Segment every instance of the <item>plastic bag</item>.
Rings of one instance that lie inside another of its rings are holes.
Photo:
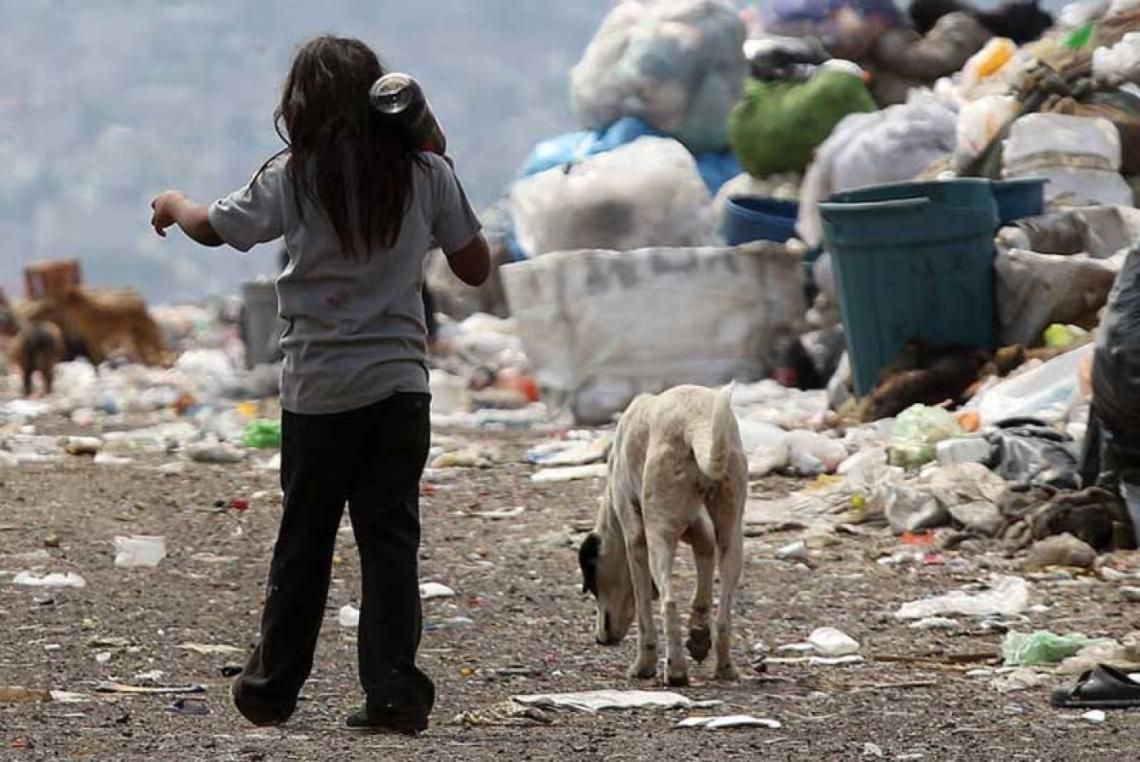
[[[1004,420],[1028,418],[1035,419],[1049,425],[1065,421],[1081,399],[1079,372],[1081,362],[1092,355],[1093,345],[1088,344],[1053,359],[1031,370],[1003,381],[983,394],[978,406],[982,426],[994,425]]]
[[[1124,82],[1140,83],[1140,32],[1130,32],[1118,43],[1110,48],[1098,48],[1093,54],[1093,76],[1099,82],[1110,85],[1118,85]]]
[[[987,439],[993,447],[990,457],[985,461],[987,466],[1008,481],[1020,486],[1045,486],[1060,489],[1080,489],[1081,482],[1078,472],[1078,449],[1071,436],[1043,426],[1026,425],[996,430],[987,434]]]
[[[531,257],[558,251],[590,249],[627,250],[649,247],[679,247],[709,245],[715,241],[711,204],[713,198],[698,171],[692,155],[676,140],[644,136],[632,143],[588,159],[567,169],[553,169],[516,182],[511,191],[513,221],[519,244]]]
[[[608,152],[633,142],[642,137],[667,137],[666,133],[656,129],[637,117],[625,117],[604,130],[572,133],[552,138],[539,143],[524,163],[520,176],[527,177],[555,168],[573,164],[589,157]],[[724,184],[740,173],[740,164],[731,152],[705,152],[694,155],[698,171],[712,193],[718,192]]]
[[[801,333],[802,311],[802,256],[785,245],[759,243],[737,248],[655,248],[624,252],[604,251],[563,252],[505,266],[502,273],[519,333],[545,400],[554,405],[569,405],[580,423],[606,423],[640,392],[654,393],[681,383],[715,386],[734,378],[765,377],[776,359],[756,350]]]
[[[1093,642],[1083,634],[1073,633],[1066,635],[1058,635],[1048,631],[1040,630],[1031,633],[1008,632],[1002,642],[1002,653],[1005,666],[1029,666],[1056,663],[1076,654],[1083,648]]]
[[[936,459],[936,446],[938,442],[960,436],[965,434],[956,418],[946,410],[922,405],[914,405],[897,417],[891,438],[890,451],[890,460],[892,464],[907,468],[917,468]]]
[[[281,447],[282,434],[280,421],[256,420],[250,422],[245,428],[242,438],[242,445],[247,448],[260,449],[272,449]]]
[[[848,115],[819,147],[804,179],[801,195],[797,230],[801,239],[810,246],[818,246],[822,240],[822,225],[818,205],[834,193],[870,185],[912,180],[935,162],[954,152],[956,142],[957,114],[953,108],[928,94],[914,93],[906,104],[895,105],[881,111]]]
[[[1025,115],[1014,122],[1003,150],[1003,176],[1008,178],[1027,177],[1046,177],[1049,181],[1045,189],[1046,201],[1054,205],[1077,206],[1104,204],[1108,205],[1131,206],[1133,202],[1132,190],[1120,173],[1122,154],[1120,134],[1112,122],[1105,119],[1054,113],[1037,113]]]
[[[1015,97],[1008,95],[990,95],[969,103],[962,107],[958,117],[954,158],[954,166],[961,170],[980,155],[1003,128],[1017,116],[1021,106]]]
[[[997,576],[990,590],[976,593],[961,591],[956,591],[943,595],[904,604],[894,615],[899,619],[920,619],[937,616],[958,615],[983,617],[996,615],[1013,616],[1021,614],[1028,605],[1028,585],[1023,578],[1012,576]]]
[[[743,91],[749,67],[743,49],[746,36],[745,24],[729,5],[711,0],[667,0],[656,2],[621,2],[609,13],[579,62],[570,73],[573,107],[586,128],[601,130],[625,116],[637,116],[654,127],[676,137],[694,152],[721,151],[727,149],[727,116]]]
[[[756,81],[750,83],[743,101],[733,110],[729,124],[731,144],[744,169],[754,176],[761,177],[780,172],[801,172],[808,166],[815,150],[848,114],[875,111],[877,106],[860,77],[844,71],[822,70],[806,83],[768,83]]]

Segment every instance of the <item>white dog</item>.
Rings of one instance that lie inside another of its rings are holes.
[[[681,386],[656,396],[640,395],[621,417],[609,461],[608,478],[594,531],[585,539],[578,554],[585,588],[597,598],[596,641],[602,645],[616,645],[626,636],[636,612],[638,624],[638,655],[629,672],[630,678],[654,678],[658,660],[652,601],[659,590],[666,641],[666,684],[674,686],[688,684],[688,667],[682,648],[680,623],[671,578],[678,540],[685,540],[693,549],[698,578],[691,609],[687,647],[694,660],[703,661],[712,645],[709,623],[716,560],[719,556],[720,598],[716,621],[716,678],[730,680],[739,677],[731,658],[731,610],[743,563],[743,510],[747,492],[747,463],[731,404],[732,387],[716,392],[701,387]]]

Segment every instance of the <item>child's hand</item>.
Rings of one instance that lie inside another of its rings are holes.
[[[153,213],[151,223],[159,237],[165,237],[165,230],[177,222],[177,207],[188,199],[182,191],[167,191],[162,193],[152,201],[151,206]]]

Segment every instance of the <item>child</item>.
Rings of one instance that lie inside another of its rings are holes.
[[[271,564],[260,640],[232,691],[236,706],[250,722],[273,726],[289,719],[310,669],[326,603],[334,544],[346,501],[361,559],[362,593],[358,651],[359,675],[366,698],[364,708],[347,719],[349,727],[413,733],[426,729],[435,687],[414,661],[422,630],[417,561],[420,534],[418,485],[429,447],[430,429],[425,317],[422,298],[423,258],[435,240],[459,278],[478,286],[489,274],[489,253],[480,225],[446,159],[419,151],[407,135],[371,109],[368,89],[385,72],[374,53],[360,41],[323,36],[300,48],[286,81],[276,119],[287,148],[264,164],[247,186],[208,206],[194,203],[178,192],[166,192],[154,199],[152,223],[159,235],[175,223],[194,240],[213,247],[225,243],[241,251],[284,236],[289,265],[277,280],[279,311],[288,326],[282,338],[282,483],[285,509]]]

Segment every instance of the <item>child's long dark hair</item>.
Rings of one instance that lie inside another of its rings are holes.
[[[304,43],[294,59],[274,118],[278,133],[289,146],[291,179],[300,216],[303,196],[310,196],[324,212],[335,230],[345,257],[368,256],[375,246],[390,247],[396,244],[413,190],[413,165],[423,159],[406,134],[374,111],[369,100],[369,89],[385,72],[375,53],[360,40],[323,36]]]

